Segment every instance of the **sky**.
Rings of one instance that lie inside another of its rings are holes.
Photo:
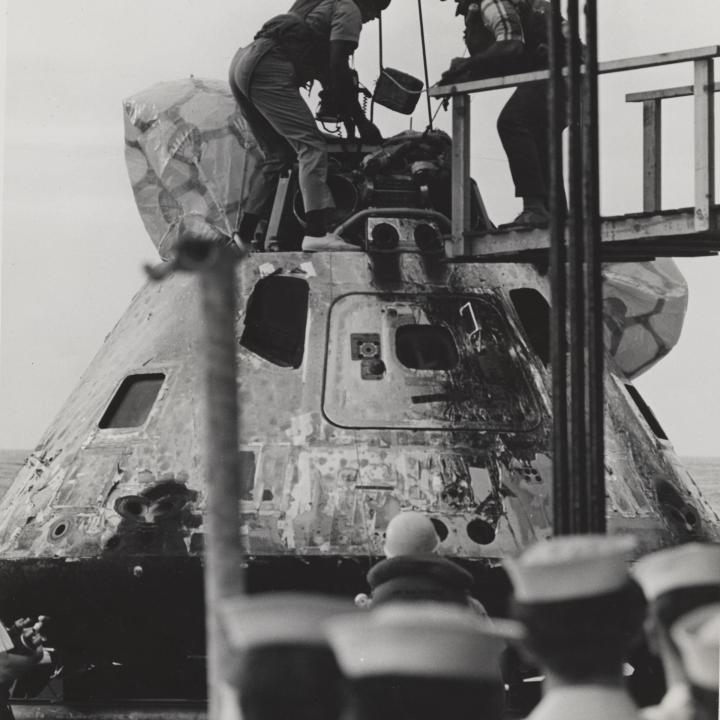
[[[142,264],[158,259],[135,206],[124,161],[122,100],[158,82],[189,77],[224,79],[234,50],[249,41],[265,19],[288,9],[289,0],[35,0],[0,0],[0,99],[4,99],[4,112],[0,112],[0,266],[0,448],[32,448],[60,409],[99,347],[144,281]],[[636,382],[681,455],[720,455],[720,327],[713,314],[720,305],[720,258],[678,260],[690,288],[690,304],[682,339],[670,355]],[[624,93],[692,83],[690,63],[600,78],[602,213],[613,215],[642,209],[641,106],[624,102]],[[601,0],[599,12],[599,54],[602,61],[720,43],[720,4],[715,0],[688,0],[680,6],[676,0]],[[495,223],[511,220],[519,209],[494,122],[510,90],[473,96],[472,171]],[[664,104],[663,141],[663,208],[689,206],[693,201],[692,100],[679,98]],[[394,0],[384,19],[384,64],[421,76],[423,65],[415,0]],[[423,0],[431,82],[462,52],[462,28],[451,1]],[[362,80],[371,87],[378,74],[378,23],[366,24],[355,61]],[[381,111],[376,120],[386,136],[408,127],[408,118]],[[426,127],[426,103],[421,102],[413,118],[414,128]],[[449,130],[449,113],[439,112],[437,126]]]

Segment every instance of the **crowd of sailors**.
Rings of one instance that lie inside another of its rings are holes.
[[[720,637],[720,545],[691,543],[647,554],[632,565],[628,562],[637,547],[630,536],[562,536],[534,544],[518,557],[503,562],[513,588],[506,618],[490,618],[472,594],[474,578],[456,563],[435,554],[439,542],[430,519],[409,511],[395,517],[388,528],[385,557],[368,574],[369,593],[352,600],[309,594],[276,593],[241,597],[225,601],[220,616],[234,658],[225,678],[235,690],[245,720],[463,720],[497,720],[528,715],[533,720],[716,720],[718,716],[718,664]],[[658,705],[639,708],[627,687],[631,656],[642,639],[661,660],[666,693]],[[542,682],[542,697],[534,707],[520,707],[511,700],[522,682]]]
[[[688,543],[642,555],[632,535],[568,535],[537,542],[502,564],[512,587],[503,617],[490,617],[476,595],[483,596],[482,580],[438,552],[440,540],[429,517],[409,510],[391,519],[386,532],[385,556],[367,574],[368,593],[355,597],[279,592],[240,596],[224,600],[217,610],[231,661],[222,671],[232,701],[223,708],[228,720],[240,716],[245,720],[492,720],[526,717],[546,720],[717,720],[720,670],[720,544]],[[0,720],[13,717],[8,701],[13,682],[31,670],[53,666],[43,645],[45,617],[20,619],[6,629],[0,624],[0,686],[5,704],[0,706]],[[640,708],[629,685],[640,646],[656,656],[662,668],[653,680],[659,703]]]

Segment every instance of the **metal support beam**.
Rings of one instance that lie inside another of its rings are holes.
[[[714,45],[692,49],[666,53],[607,61],[598,64],[598,70],[600,74],[614,73],[712,58],[720,56],[720,46]],[[547,69],[525,73],[482,79],[447,85],[435,85],[430,91],[430,97],[438,98],[508,87],[512,87],[522,84],[548,79],[551,75]]]
[[[562,128],[566,111],[564,83],[560,0],[552,0],[549,40],[550,62],[550,82],[549,91],[550,211],[551,215],[550,234],[551,331],[552,405],[554,430],[553,439],[553,516],[554,532],[561,533],[570,525],[567,513],[568,441],[566,431],[568,418],[567,395],[567,278],[565,232],[566,227],[563,185],[563,149]]]
[[[586,426],[585,403],[585,330],[583,273],[584,253],[583,239],[584,231],[583,192],[584,175],[583,169],[582,98],[583,85],[581,73],[582,47],[579,38],[579,0],[568,0],[567,11],[570,38],[567,43],[568,47],[567,56],[569,76],[568,91],[568,123],[569,133],[568,148],[569,188],[568,242],[568,274],[567,291],[568,313],[568,352],[569,378],[568,382],[569,420],[567,431],[568,451],[568,475],[565,479],[568,505],[566,511],[569,525],[561,531],[571,533],[580,531],[584,493],[584,466]]]
[[[660,99],[654,99],[643,102],[643,212],[654,212],[661,210],[661,134],[662,124]]]
[[[569,34],[567,49],[569,152],[569,200],[567,233],[564,228],[562,197],[562,138],[557,121],[562,108],[565,83],[562,72],[560,12],[560,0],[552,0],[550,43],[551,211],[552,217],[550,255],[552,294],[551,347],[552,355],[554,434],[553,452],[554,482],[553,520],[555,534],[605,532],[604,388],[602,313],[601,242],[599,207],[599,183],[596,0],[586,0],[586,53],[579,39],[579,0],[569,0],[567,6]]]
[[[280,240],[280,229],[282,217],[289,199],[289,192],[291,185],[292,174],[295,170],[290,170],[287,174],[279,178],[264,242],[264,249],[268,249],[273,244],[278,245]]]
[[[715,160],[714,153],[714,71],[712,58],[694,61],[695,140],[695,231],[713,230],[713,216],[711,212],[715,194],[714,169]]]
[[[585,6],[586,42],[586,68],[584,94],[583,150],[584,280],[584,299],[585,336],[584,340],[586,363],[584,395],[585,393],[586,435],[583,480],[585,487],[582,523],[577,529],[587,532],[606,532],[604,420],[604,355],[601,227],[599,189],[599,122],[597,40],[597,0],[587,0]],[[658,196],[659,192],[659,168],[658,164]]]
[[[452,232],[451,242],[445,244],[447,257],[452,257],[466,253],[464,232],[469,229],[471,216],[470,193],[470,154],[471,150],[470,135],[470,121],[471,117],[470,104],[470,97],[465,95],[459,95],[452,98],[452,128],[453,136],[452,159]]]

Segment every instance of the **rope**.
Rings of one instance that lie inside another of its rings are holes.
[[[435,112],[432,117],[432,119],[429,125],[428,129],[431,130],[432,128],[432,121],[436,118],[440,111],[444,106],[444,102],[440,101]]]
[[[428,129],[433,130],[433,119],[431,107],[431,102],[429,94],[429,80],[426,45],[423,14],[422,7],[422,0],[418,0],[418,9],[420,25],[423,58],[424,74],[426,94],[428,117]]]
[[[382,75],[384,58],[383,57],[383,35],[382,14],[380,14],[378,18],[379,40],[379,74]],[[371,122],[374,122],[374,112],[375,106],[374,93],[373,95],[370,108],[370,118]]]
[[[383,35],[382,14],[378,17],[379,37],[379,69],[381,73],[384,67],[383,48]]]

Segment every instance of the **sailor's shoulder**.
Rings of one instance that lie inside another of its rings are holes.
[[[640,720],[641,716],[629,696],[625,691],[597,685],[562,687],[549,691],[525,720],[576,720],[580,717],[590,720],[597,720],[611,717],[615,720]]]
[[[669,688],[662,700],[658,705],[643,708],[640,712],[642,720],[692,720],[694,716],[692,698],[689,688],[681,684],[676,684]]]

